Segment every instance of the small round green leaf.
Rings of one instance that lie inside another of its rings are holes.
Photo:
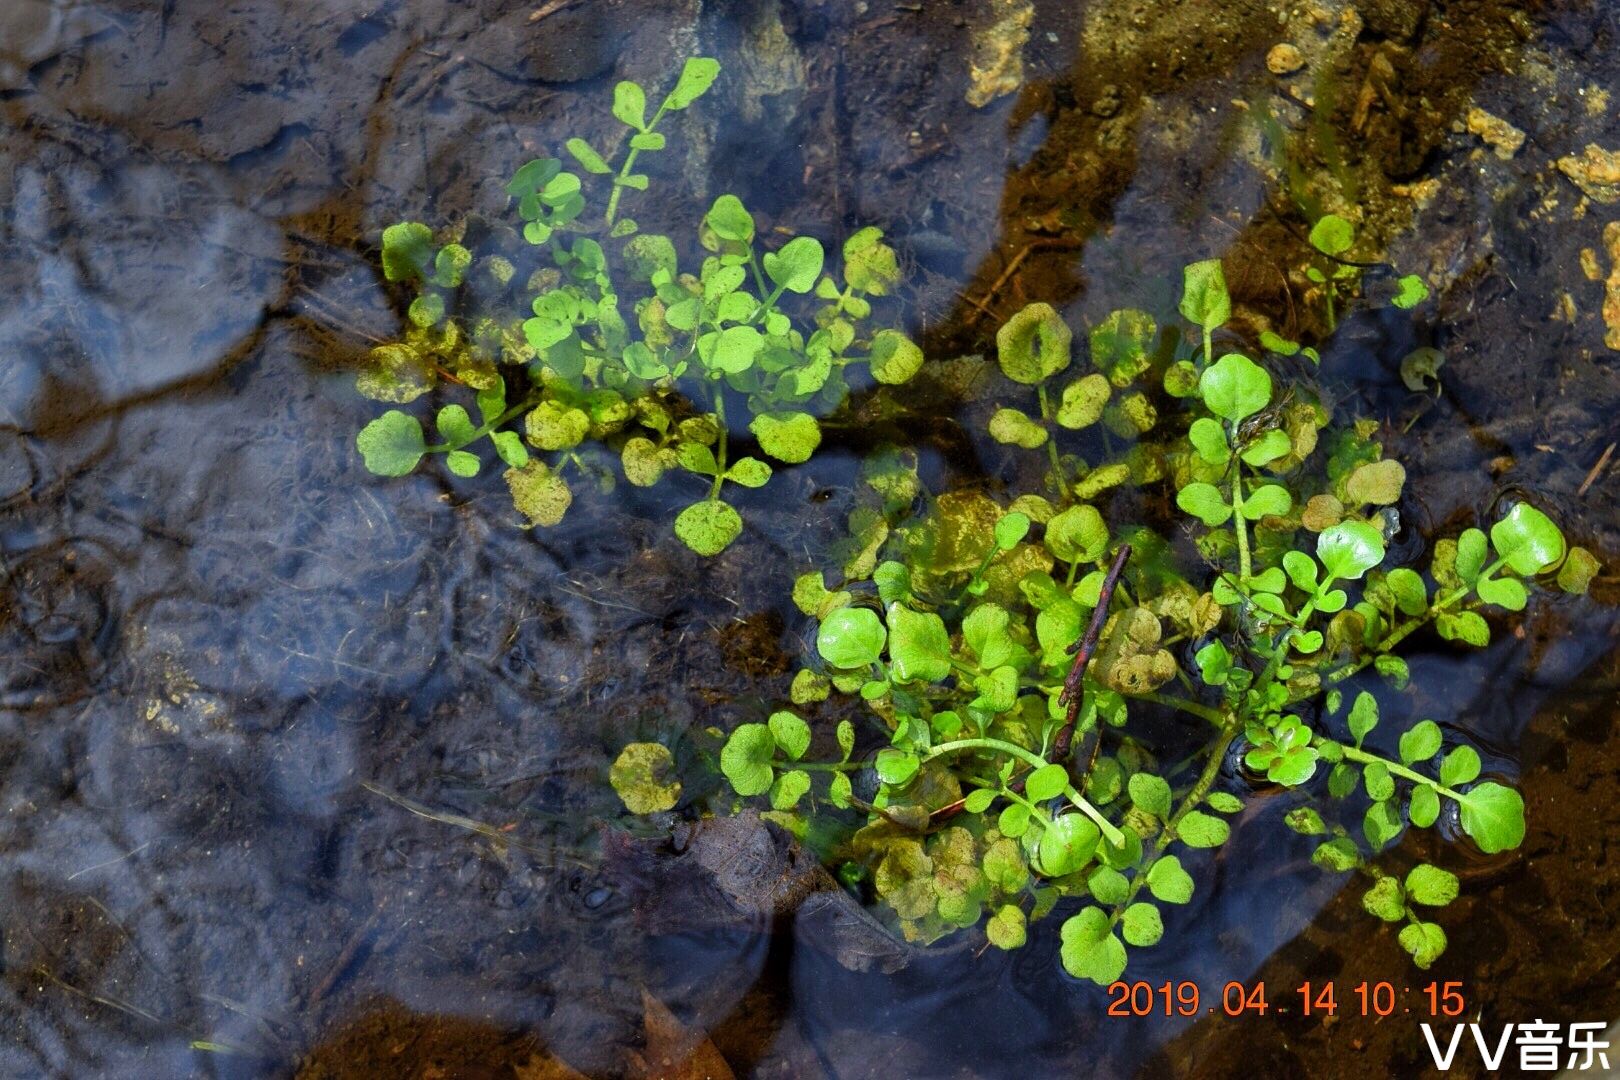
[[[814,416],[803,412],[758,413],[751,421],[749,427],[765,453],[785,463],[798,464],[808,460],[820,444],[821,430]]]
[[[778,747],[792,760],[799,760],[809,747],[811,736],[810,728],[806,722],[790,711],[783,710],[773,713],[768,719],[767,724]]]
[[[885,329],[873,336],[868,364],[876,382],[893,385],[907,383],[920,369],[924,360],[924,353],[909,337],[897,330]]]
[[[886,631],[876,612],[868,608],[842,608],[828,614],[822,621],[818,631],[817,650],[825,661],[837,668],[861,668],[876,662],[881,657],[886,638]]]
[[[1036,303],[1027,306],[1008,320],[997,332],[998,361],[1003,372],[1011,380],[1027,385],[1035,385],[1069,365],[1072,333],[1066,323],[1049,304]]]
[[[1491,528],[1491,542],[1497,553],[1517,574],[1531,576],[1557,563],[1565,554],[1565,540],[1557,525],[1543,513],[1527,503],[1517,504]]]
[[[426,444],[420,423],[413,417],[399,410],[389,410],[366,425],[356,436],[356,446],[362,456],[366,468],[374,474],[393,477],[406,475],[414,469],[425,452]]]
[[[1324,530],[1319,534],[1317,544],[1317,557],[1332,577],[1343,580],[1357,580],[1368,570],[1378,565],[1384,557],[1385,551],[1382,534],[1374,527],[1362,521],[1346,521]]]
[[[1235,423],[1263,409],[1269,404],[1272,392],[1272,379],[1269,373],[1244,355],[1232,353],[1225,355],[1204,371],[1199,382],[1200,394],[1206,406],[1216,415]]]
[[[687,507],[676,518],[674,530],[678,538],[698,555],[711,556],[720,554],[742,531],[742,520],[736,510],[725,502],[715,499],[701,501]]]
[[[1460,820],[1464,830],[1487,855],[1517,848],[1523,840],[1525,832],[1524,806],[1522,796],[1515,790],[1491,780],[1472,787],[1463,797],[1460,804]]]
[[[647,814],[669,810],[678,802],[682,786],[679,779],[671,779],[674,767],[673,756],[667,747],[657,743],[632,743],[624,747],[610,768],[610,782],[627,809],[634,814]]]
[[[1459,895],[1459,880],[1455,874],[1424,862],[1412,869],[1405,880],[1405,888],[1411,899],[1417,903],[1439,907],[1450,903]]]
[[[1193,880],[1182,867],[1179,859],[1172,855],[1165,855],[1156,860],[1148,871],[1147,878],[1148,888],[1155,898],[1165,903],[1184,904],[1189,903],[1194,891]]]
[[[1151,903],[1139,902],[1133,904],[1124,911],[1121,920],[1121,927],[1125,941],[1131,946],[1144,947],[1156,945],[1163,935],[1163,923],[1157,907]]]
[[[734,730],[721,750],[721,769],[739,796],[751,796],[765,793],[771,786],[774,776],[772,763],[777,748],[775,740],[767,724],[745,723]]]

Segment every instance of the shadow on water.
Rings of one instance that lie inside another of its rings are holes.
[[[1583,484],[1615,437],[1616,353],[1603,345],[1600,288],[1582,273],[1612,207],[1580,202],[1550,163],[1592,141],[1620,146],[1615,110],[1591,106],[1620,89],[1620,27],[1604,3],[1508,4],[1486,0],[1321,3],[1281,22],[1266,4],[1034,4],[1018,91],[980,108],[966,103],[972,37],[1018,0],[961,4],[844,4],[832,0],[394,1],[362,10],[329,0],[223,8],[189,0],[116,7],[15,0],[0,14],[0,1069],[9,1075],[567,1076],[656,1070],[650,1048],[706,1033],[736,1071],[840,1075],[1366,1073],[1415,1068],[1421,1046],[1408,1025],[1108,1019],[1104,994],[1061,974],[1054,932],[1014,953],[947,951],[894,972],[851,972],[789,920],[648,931],[623,877],[603,871],[600,824],[619,818],[604,772],[620,745],[730,727],[783,699],[809,625],[786,600],[792,578],[839,536],[860,453],[887,439],[916,447],[936,488],[999,483],[1017,467],[981,433],[990,396],[860,397],[814,463],[784,472],[744,510],[749,529],[732,550],[704,562],[669,533],[672,496],[623,489],[579,503],[559,528],[515,529],[504,489],[435,472],[381,483],[360,470],[352,435],[372,413],[351,389],[354,366],[401,316],[374,268],[379,228],[395,219],[495,218],[505,209],[504,176],[562,138],[607,124],[616,78],[658,83],[688,54],[719,56],[727,72],[656,180],[692,201],[645,206],[645,221],[686,237],[711,196],[733,189],[774,225],[833,238],[878,223],[902,249],[914,287],[891,314],[909,321],[936,358],[982,350],[1004,316],[1036,298],[1060,304],[1074,326],[1115,308],[1172,306],[1179,267],[1221,254],[1249,331],[1324,336],[1301,294],[1306,211],[1353,205],[1369,244],[1442,287],[1418,317],[1353,309],[1311,375],[1410,463],[1404,538],[1414,550],[1484,517],[1501,497],[1534,497],[1610,567],[1620,552],[1614,472]],[[1433,718],[1492,752],[1488,767],[1523,784],[1531,835],[1518,854],[1474,863],[1410,833],[1398,857],[1431,856],[1468,878],[1435,978],[1460,980],[1490,1021],[1593,1020],[1619,1013],[1613,895],[1616,669],[1613,569],[1588,597],[1537,600],[1523,626],[1463,655],[1436,639],[1413,657],[1413,690],[1386,707]],[[1279,825],[1290,796],[1257,798],[1133,978],[1195,982],[1265,979],[1276,997],[1306,979],[1410,979],[1403,955],[1360,911],[1357,894],[1308,864],[1309,844]],[[1527,146],[1504,159],[1465,129],[1474,104],[1531,132]],[[1444,351],[1440,396],[1408,390],[1399,360],[1419,344]],[[1267,61],[1279,41],[1298,42],[1306,71],[1279,77]]]

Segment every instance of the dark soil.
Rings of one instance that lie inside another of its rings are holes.
[[[1036,298],[1059,304],[1074,325],[1164,295],[1187,260],[1222,254],[1243,321],[1316,340],[1326,328],[1303,279],[1307,210],[1350,202],[1365,213],[1357,258],[1424,273],[1444,288],[1416,317],[1359,304],[1325,344],[1319,382],[1357,413],[1377,417],[1411,477],[1402,513],[1413,545],[1474,523],[1503,496],[1532,497],[1605,563],[1591,598],[1538,601],[1481,655],[1421,641],[1411,707],[1481,741],[1525,791],[1532,832],[1518,853],[1482,863],[1409,835],[1392,861],[1438,860],[1467,878],[1434,979],[1459,979],[1488,1022],[1607,1020],[1620,1014],[1615,725],[1620,484],[1613,469],[1580,486],[1618,430],[1620,355],[1602,346],[1601,291],[1579,264],[1617,209],[1579,201],[1551,163],[1591,142],[1620,147],[1620,117],[1582,105],[1587,86],[1620,95],[1620,26],[1605,3],[1364,2],[1341,41],[1341,8],[1316,36],[1330,79],[1279,81],[1264,66],[1279,23],[1265,3],[1036,3],[1023,90],[979,110],[966,104],[968,38],[993,5],[721,0],[232,5],[166,0],[99,10],[16,0],[0,16],[0,237],[0,573],[0,1071],[9,1076],[524,1076],[625,1074],[649,1042],[644,987],[744,1073],[766,1075],[1233,1074],[1408,1075],[1422,1063],[1415,1023],[1365,1019],[1173,1022],[1106,1019],[1103,994],[1059,975],[1054,931],[1014,956],[953,952],[891,972],[850,972],[791,921],[645,930],[626,882],[601,869],[600,828],[620,816],[605,770],[623,742],[647,738],[690,747],[783,701],[809,625],[786,600],[792,579],[841,533],[858,452],[887,437],[918,445],[930,484],[994,480],[1006,458],[950,405],[997,392],[987,379],[936,377],[928,396],[860,399],[823,453],[742,507],[750,529],[719,559],[693,557],[668,532],[677,491],[582,500],[560,528],[521,533],[499,484],[429,473],[384,483],[362,472],[351,439],[372,412],[349,378],[373,338],[398,333],[401,309],[376,272],[376,237],[386,223],[500,218],[510,170],[571,134],[602,135],[615,78],[661,83],[686,54],[717,54],[726,72],[653,171],[655,188],[692,197],[637,206],[642,222],[686,237],[715,193],[738,190],[762,220],[832,240],[867,222],[890,231],[914,283],[883,315],[909,323],[936,359],[985,350],[997,320]],[[1259,800],[1142,977],[1265,980],[1278,999],[1302,981],[1419,978],[1350,890],[1307,865],[1276,800]],[[1497,160],[1457,123],[1474,103],[1532,133],[1513,160]],[[1399,359],[1420,343],[1445,350],[1439,399],[1404,388]],[[1279,117],[1284,145],[1265,146],[1252,121],[1263,107]],[[1427,205],[1398,189],[1438,180]]]

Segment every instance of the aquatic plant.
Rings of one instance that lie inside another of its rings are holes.
[[[921,943],[982,923],[989,942],[1007,950],[1024,944],[1030,922],[1061,915],[1062,963],[1071,974],[1105,984],[1120,978],[1131,950],[1153,946],[1163,936],[1167,911],[1192,900],[1199,852],[1222,845],[1255,788],[1289,789],[1288,827],[1311,839],[1319,867],[1365,877],[1364,908],[1400,928],[1397,940],[1420,967],[1432,965],[1447,940],[1433,913],[1458,894],[1455,874],[1385,852],[1407,828],[1451,828],[1487,854],[1518,848],[1526,831],[1522,800],[1461,737],[1424,718],[1388,731],[1411,673],[1398,648],[1426,627],[1459,645],[1487,645],[1490,610],[1518,612],[1545,583],[1583,592],[1592,562],[1538,509],[1521,501],[1489,526],[1436,542],[1426,569],[1388,564],[1404,468],[1385,456],[1372,421],[1338,425],[1303,381],[1279,392],[1273,370],[1237,351],[1216,355],[1212,342],[1232,311],[1218,260],[1187,267],[1177,322],[1132,309],[1113,312],[1089,332],[1090,371],[1074,377],[1071,330],[1051,307],[1033,304],[997,333],[998,363],[1010,389],[987,423],[993,439],[1038,454],[1039,487],[997,499],[982,491],[925,492],[907,455],[890,451],[871,460],[833,587],[818,570],[797,579],[792,599],[815,622],[815,656],[791,683],[794,708],[839,717],[825,753],[812,722],[787,708],[700,746],[730,789],[691,781],[686,796],[726,809],[768,799],[767,815],[817,848],[844,881],[874,899],[903,937]],[[676,806],[675,757],[666,747],[642,743],[629,747],[615,783],[629,806]],[[1142,522],[1109,522],[1095,503],[1116,487],[1169,497],[1184,518],[1163,533]],[[1170,710],[1193,727],[1185,760],[1157,758],[1143,723]],[[1104,457],[1091,465],[1059,446],[1090,430]],[[630,768],[657,760],[659,775]]]
[[[445,404],[433,419],[439,441],[430,442],[418,418],[394,408],[367,425],[355,440],[368,470],[386,477],[411,473],[427,455],[443,455],[451,473],[468,478],[480,472],[483,439],[493,444],[516,508],[533,527],[560,522],[574,497],[568,471],[608,488],[616,476],[603,459],[616,456],[623,479],[643,488],[680,472],[701,476],[708,490],[674,519],[677,536],[700,555],[717,555],[742,531],[742,517],[723,497],[726,483],[754,489],[768,483],[774,467],[758,457],[735,454],[734,424],[743,423],[764,456],[789,465],[807,461],[821,441],[819,417],[844,401],[850,368],[865,363],[876,382],[908,381],[923,361],[920,349],[897,329],[865,330],[874,298],[887,295],[900,280],[896,255],[873,227],[844,239],[841,270],[834,272],[818,239],[796,235],[773,250],[761,242],[753,217],[736,195],[720,194],[704,214],[698,240],[706,253],[694,270],[682,271],[675,242],[619,215],[623,194],[647,190],[650,178],[635,168],[640,156],[667,147],[660,123],[704,95],[720,71],[714,59],[689,59],[674,87],[649,118],[645,91],[633,81],[617,83],[612,110],[629,135],[615,153],[604,153],[578,137],[565,143],[579,173],[556,157],[529,161],[506,186],[523,224],[522,235],[541,257],[532,268],[498,253],[475,262],[469,249],[455,242],[438,245],[429,227],[412,221],[391,226],[383,233],[382,264],[386,279],[415,289],[406,339],[373,350],[374,367],[356,380],[363,395],[403,405],[446,383],[474,393],[478,424],[461,404]],[[473,274],[481,291],[522,297],[528,313],[480,310],[476,296],[461,296]],[[594,179],[608,187],[605,209],[598,221],[587,221],[585,184]]]

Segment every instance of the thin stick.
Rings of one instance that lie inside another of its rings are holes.
[[[1083,695],[1081,691],[1085,670],[1094,652],[1121,574],[1131,554],[1129,544],[1121,546],[1100,588],[1098,602],[1085,632],[1067,651],[1076,657],[1058,702],[1067,706],[1065,725],[1054,738],[1048,761],[1063,763],[1068,757]],[[931,822],[948,819],[961,811],[967,802],[964,797],[931,812]],[[1024,778],[1020,777],[1008,785],[1009,790],[1023,794]],[[1100,737],[1093,749],[1087,768],[1088,774],[1100,748]]]
[[[1067,706],[1066,723],[1054,739],[1051,758],[1059,763],[1067,759],[1083,695],[1083,681],[1086,668],[1094,652],[1103,626],[1106,622],[1112,596],[1131,553],[1129,544],[1121,546],[1101,586],[1098,602],[1083,637],[1068,649],[1076,656],[1059,698],[1059,704]]]
[[[1029,243],[1016,254],[980,299],[975,300],[964,292],[959,295],[982,314],[993,318],[993,313],[987,306],[1032,252],[1038,250],[1075,250],[1082,246],[1071,241],[1053,240],[1037,240]]]
[[[1619,444],[1611,442],[1603,452],[1599,460],[1589,472],[1577,491],[1577,497],[1583,497],[1592,486],[1609,462]]]

